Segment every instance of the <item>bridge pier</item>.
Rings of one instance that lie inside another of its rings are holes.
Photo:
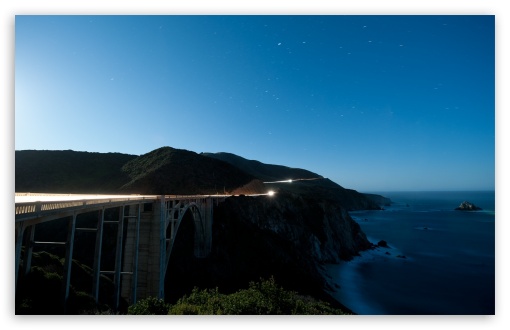
[[[29,272],[31,267],[31,263],[34,244],[35,228],[35,226],[29,226],[26,230],[25,241],[24,246],[25,244],[25,255],[23,259],[23,264],[22,268],[23,272],[23,276],[27,275]]]
[[[69,291],[71,275],[72,260],[74,245],[74,241],[76,225],[76,214],[73,214],[68,223],[68,233],[66,243],[66,251],[64,264],[63,279],[63,284],[62,288],[63,294],[63,303],[64,313],[66,307],[69,295]]]
[[[19,268],[21,257],[21,251],[23,244],[25,228],[24,223],[16,223],[15,226],[15,230],[16,234],[15,239],[15,288],[18,288],[17,287],[19,272],[20,266]]]
[[[93,277],[92,294],[97,304],[99,301],[99,293],[100,269],[101,262],[102,244],[103,233],[104,221],[104,217],[105,209],[103,206],[98,212],[98,220],[96,230],[96,237],[94,255],[93,273]]]
[[[202,204],[202,209],[201,214],[202,212],[204,231],[205,236],[204,239],[204,247],[203,256],[206,257],[211,252],[212,244],[212,235],[213,213],[213,200],[207,197]]]
[[[161,228],[162,216],[166,212],[162,212],[160,199],[152,203],[129,207],[129,213],[130,217],[127,223],[126,242],[124,247],[123,266],[123,270],[133,272],[133,276],[124,276],[121,285],[122,297],[126,299],[130,304],[135,304],[138,300],[150,297],[155,297],[164,298],[164,279],[160,281],[161,273]],[[133,218],[136,213],[137,218]]]
[[[210,197],[199,200],[173,200],[165,201],[164,196],[159,200],[145,206],[145,210],[140,213],[140,221],[138,225],[132,221],[127,223],[127,230],[124,257],[124,268],[125,272],[136,269],[132,276],[123,277],[121,287],[122,297],[132,304],[141,299],[152,297],[164,299],[165,291],[165,279],[172,246],[176,237],[180,223],[186,211],[192,212],[195,226],[194,244],[195,248],[195,257],[205,258],[210,253],[212,244],[213,201]],[[130,207],[130,215],[135,211],[134,207]],[[136,275],[137,283],[132,283]],[[138,233],[138,245],[135,241]],[[138,264],[134,261],[138,255]]]

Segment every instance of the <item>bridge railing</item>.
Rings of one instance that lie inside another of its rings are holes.
[[[65,211],[68,210],[85,210],[103,206],[111,207],[125,203],[130,203],[151,202],[155,200],[155,197],[134,197],[130,198],[113,198],[81,200],[57,201],[20,202],[15,204],[15,212],[16,220],[22,220],[36,216],[41,216],[48,213]]]
[[[73,194],[67,193],[41,193],[23,192],[15,192],[15,196],[73,196]]]
[[[85,195],[61,194],[20,193],[16,193],[15,196],[20,197],[30,196],[61,197],[65,197],[60,200],[44,201],[19,202],[15,203],[15,211],[16,219],[20,219],[33,216],[41,215],[48,212],[61,210],[84,209],[96,207],[100,205],[108,206],[113,204],[117,205],[124,202],[132,203],[143,202],[151,202],[163,197],[166,200],[195,199],[204,199],[208,198],[217,199],[223,199],[231,195],[166,195],[162,196],[150,195],[135,195],[124,197],[106,196],[97,195],[97,198],[91,198],[96,196],[92,195],[85,199]],[[72,197],[81,199],[75,199],[65,200]]]

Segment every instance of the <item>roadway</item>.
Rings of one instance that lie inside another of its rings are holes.
[[[154,199],[158,198],[158,195],[111,195],[89,194],[61,194],[39,193],[15,193],[15,204],[22,203],[50,202],[77,201],[104,199]]]
[[[159,198],[160,195],[139,195],[135,194],[125,195],[80,194],[63,194],[41,193],[15,193],[15,204],[22,203],[51,202],[79,201],[96,200],[104,200],[109,199],[116,200],[120,199],[127,200],[137,200],[144,199],[151,200]],[[231,195],[164,195],[168,198],[207,198],[211,197],[216,198],[224,198],[233,196]],[[245,196],[274,196],[274,191],[269,191],[268,193],[262,194],[251,194]]]

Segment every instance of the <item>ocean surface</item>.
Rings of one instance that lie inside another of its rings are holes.
[[[379,247],[374,250],[364,252],[353,260],[336,265],[328,265],[327,272],[339,287],[332,294],[335,298],[359,315],[495,315],[495,192],[377,192],[392,199],[393,204],[380,211],[359,211],[350,213],[352,218],[358,222],[370,241],[376,245],[381,239],[387,242],[388,248]],[[482,208],[482,211],[457,211],[453,210],[464,201],[468,201]]]

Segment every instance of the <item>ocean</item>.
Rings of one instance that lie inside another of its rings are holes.
[[[352,218],[358,222],[370,241],[375,244],[382,240],[386,241],[388,246],[367,251],[350,261],[328,266],[327,271],[338,287],[331,295],[359,315],[495,315],[495,192],[487,192],[377,192],[394,202],[381,211],[358,211],[350,213]],[[484,209],[480,211],[455,211],[462,201],[468,201]]]

